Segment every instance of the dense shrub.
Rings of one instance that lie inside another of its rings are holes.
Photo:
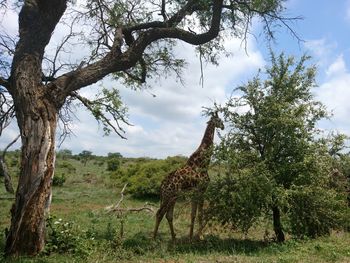
[[[267,176],[262,169],[255,167],[253,171],[242,170],[235,174],[222,176],[213,179],[206,193],[206,197],[209,202],[209,205],[206,210],[206,216],[211,220],[219,221],[222,224],[228,224],[245,232],[259,219],[261,214],[268,209],[268,207],[271,202],[270,198],[272,189],[272,186]]]
[[[63,162],[58,164],[58,168],[63,169],[68,173],[71,174],[76,172],[76,168],[72,165],[73,164],[67,161],[65,161]]]
[[[66,180],[66,178],[64,174],[58,175],[57,173],[53,178],[53,186],[57,186],[62,187]]]
[[[346,203],[346,199],[337,192],[332,190],[325,191],[325,189],[315,186],[306,186],[304,187],[293,187],[288,193],[288,199],[289,209],[288,214],[290,229],[290,233],[297,237],[301,238],[305,236],[314,238],[318,236],[329,235],[332,229],[340,229],[347,225],[347,222],[350,215]]]
[[[107,171],[116,171],[120,168],[121,162],[119,158],[108,158],[107,163]]]
[[[329,115],[322,103],[314,100],[312,90],[315,86],[315,67],[307,67],[308,56],[304,56],[296,63],[294,58],[282,54],[277,57],[271,53],[272,65],[265,70],[264,80],[260,74],[246,84],[238,87],[236,91],[241,97],[232,96],[224,106],[216,106],[222,113],[228,129],[221,137],[221,141],[215,151],[215,158],[227,175],[229,182],[220,179],[211,186],[214,190],[209,197],[212,212],[208,214],[216,220],[234,225],[245,231],[257,220],[262,217],[271,220],[277,241],[281,242],[285,240],[285,231],[289,231],[292,235],[314,237],[327,234],[333,229],[345,228],[344,214],[348,214],[349,209],[346,204],[346,191],[348,183],[342,175],[344,169],[337,173],[335,172],[346,165],[339,165],[346,136],[339,135],[324,137],[316,127],[318,122]]]
[[[136,197],[155,197],[159,196],[160,186],[163,179],[168,173],[176,169],[185,163],[186,158],[178,156],[174,157],[169,157],[164,160],[158,160],[146,159],[131,163],[121,168],[110,176],[112,179],[117,181],[121,184],[128,183],[127,191]]]
[[[90,247],[84,234],[79,228],[79,227],[72,222],[66,221],[65,223],[62,219],[58,219],[50,216],[47,220],[47,235],[45,249],[43,252],[44,254],[59,253],[59,254],[66,253],[70,253],[84,257],[88,255],[90,250]]]

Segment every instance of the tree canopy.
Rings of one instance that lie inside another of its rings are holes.
[[[237,88],[239,95],[230,99],[225,105],[218,107],[223,113],[229,129],[228,133],[222,136],[222,140],[216,151],[216,157],[223,166],[224,175],[217,180],[209,194],[212,206],[209,211],[213,217],[224,223],[230,223],[246,231],[263,215],[272,219],[276,237],[278,241],[285,241],[284,230],[299,236],[316,236],[329,233],[330,229],[342,226],[349,210],[347,206],[345,189],[339,190],[332,187],[330,183],[332,179],[331,173],[334,166],[331,152],[338,152],[342,147],[342,137],[332,141],[323,137],[316,125],[318,121],[328,116],[327,112],[324,106],[313,98],[312,89],[316,87],[315,82],[315,74],[316,70],[314,66],[306,66],[307,56],[303,56],[298,62],[292,57],[287,57],[283,54],[277,56],[271,54],[271,66],[266,69],[265,75],[266,79],[262,80],[261,73],[247,84]],[[289,220],[284,225],[281,218],[284,214]]]
[[[74,1],[52,1],[18,2],[4,1],[4,7],[19,9],[19,35],[12,35],[4,29],[0,32],[1,38],[0,53],[1,117],[0,122],[3,126],[8,119],[14,117],[14,111],[10,78],[16,61],[21,61],[26,50],[36,52],[38,67],[34,77],[52,91],[57,103],[61,105],[60,116],[64,133],[70,132],[68,122],[72,121],[70,107],[75,101],[85,106],[99,122],[103,124],[106,133],[113,131],[123,137],[124,132],[120,123],[127,123],[126,107],[121,103],[118,90],[103,89],[97,94],[95,99],[87,98],[78,93],[81,88],[92,84],[111,74],[122,83],[136,87],[144,84],[148,78],[165,76],[174,70],[181,79],[181,71],[185,64],[184,59],[175,57],[174,48],[178,40],[199,46],[198,50],[203,58],[215,64],[218,55],[223,51],[222,40],[228,37],[238,37],[244,40],[250,32],[250,27],[253,17],[259,17],[269,38],[273,38],[274,26],[281,24],[286,26],[295,34],[288,24],[295,18],[283,17],[284,6],[282,0],[256,1],[210,1],[206,0],[196,1],[145,1],[125,0],[121,1],[89,0],[78,6]],[[57,24],[63,28],[65,34],[57,33],[59,40],[50,38]],[[32,35],[38,35],[37,39],[32,39]],[[72,60],[71,51],[76,53]]]

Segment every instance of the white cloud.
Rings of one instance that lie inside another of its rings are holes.
[[[144,91],[134,91],[120,86],[121,98],[128,105],[131,122],[134,126],[126,127],[127,140],[123,140],[114,135],[107,137],[102,137],[102,131],[97,129],[95,121],[84,112],[77,113],[81,122],[72,127],[77,136],[65,142],[61,147],[73,149],[76,153],[86,149],[98,154],[105,154],[109,152],[120,152],[126,156],[138,156],[163,157],[182,154],[187,155],[191,154],[199,144],[204,132],[207,119],[201,116],[203,106],[212,106],[214,101],[223,103],[230,94],[233,88],[232,83],[240,83],[255,73],[258,69],[264,65],[264,61],[260,53],[255,48],[254,43],[249,43],[248,56],[242,47],[240,40],[231,40],[226,42],[227,49],[235,54],[231,57],[224,57],[220,60],[219,67],[207,64],[204,68],[204,88],[199,84],[200,72],[199,59],[194,55],[193,47],[180,43],[177,50],[179,52],[178,56],[184,58],[188,61],[188,65],[184,72],[185,85],[176,82],[173,76],[166,79],[156,80],[150,82],[152,89]],[[84,95],[90,96],[97,87],[83,89]],[[103,85],[109,87],[115,86],[115,82],[105,80]],[[150,95],[155,93],[156,97]]]
[[[317,98],[324,103],[327,107],[327,109],[333,112],[333,116],[330,122],[327,123],[327,128],[336,129],[340,131],[345,133],[350,134],[350,117],[349,119],[350,105],[349,101],[350,95],[350,74],[346,67],[344,59],[342,55],[339,55],[336,59],[328,68],[326,71],[327,77],[326,81],[320,86],[317,92]]]
[[[18,129],[16,121],[13,121],[3,132],[0,138],[1,138],[0,143],[0,150],[2,150],[19,135],[19,129]],[[20,147],[20,138],[10,149],[8,150],[12,150]]]
[[[106,154],[110,152],[119,152],[126,156],[139,156],[162,157],[180,154],[185,155],[191,154],[199,144],[206,125],[206,118],[201,116],[203,106],[212,106],[214,101],[219,103],[225,101],[230,94],[234,84],[241,84],[265,64],[261,54],[248,38],[248,46],[247,55],[239,39],[230,39],[225,42],[226,49],[234,54],[229,57],[222,57],[219,62],[219,66],[209,65],[204,65],[204,83],[203,88],[199,82],[201,75],[199,59],[196,55],[192,46],[180,42],[176,49],[177,56],[186,59],[188,64],[184,71],[184,86],[177,82],[174,76],[158,80],[150,80],[151,90],[141,91],[133,91],[113,82],[109,78],[102,82],[104,86],[111,87],[118,85],[123,100],[129,108],[130,121],[135,126],[125,127],[128,140],[123,140],[114,134],[107,137],[103,136],[102,128],[98,126],[94,118],[81,108],[76,109],[76,114],[79,120],[71,127],[74,134],[63,143],[61,147],[70,149],[77,154],[83,150],[89,150],[96,154]],[[55,44],[59,43],[67,30],[67,26],[59,25],[56,29],[50,43],[46,49],[46,53],[52,53],[55,49]],[[17,33],[17,14],[9,13],[5,24],[11,32]],[[18,131],[14,128],[6,130],[6,136],[1,137],[0,147],[4,147]],[[81,49],[61,59],[65,61],[74,61],[83,56],[87,49]],[[82,89],[81,93],[85,96],[92,98],[98,89],[98,85]],[[151,93],[157,95],[154,98]]]
[[[339,55],[336,60],[330,65],[326,71],[326,74],[329,78],[338,76],[339,75],[344,75],[346,72],[346,67],[345,62],[343,56],[344,55]]]
[[[321,38],[319,39],[307,40],[304,44],[305,48],[318,60],[318,63],[317,63],[319,67],[324,67],[328,66],[331,62],[329,61],[333,58],[333,54],[336,49],[338,45],[335,41],[331,41],[325,38]]]
[[[1,26],[5,32],[11,36],[16,36],[18,33],[18,14],[12,9],[7,9],[5,13],[4,11],[2,18],[1,16]],[[3,11],[2,9],[1,11]]]

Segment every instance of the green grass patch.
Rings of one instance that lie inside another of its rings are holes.
[[[152,235],[155,219],[154,213],[145,211],[124,213],[107,213],[106,207],[116,203],[120,198],[120,188],[115,187],[110,180],[110,174],[106,170],[106,165],[90,159],[85,166],[77,160],[70,159],[64,160],[57,159],[57,173],[65,174],[66,180],[63,185],[54,187],[51,210],[52,222],[57,232],[54,241],[48,237],[48,246],[42,254],[34,258],[23,257],[15,259],[5,259],[2,254],[5,244],[5,230],[10,224],[10,209],[14,200],[12,195],[5,193],[4,187],[0,187],[1,208],[0,213],[0,262],[18,263],[23,262],[43,262],[48,263],[77,262],[223,262],[269,263],[274,262],[350,262],[350,234],[342,232],[334,232],[329,236],[316,239],[299,240],[289,239],[284,244],[278,244],[269,240],[264,240],[264,231],[267,226],[272,233],[271,226],[261,223],[259,227],[252,228],[247,235],[217,226],[208,227],[202,240],[190,242],[187,237],[189,231],[190,217],[190,204],[184,200],[179,201],[175,209],[174,222],[177,239],[176,243],[172,244],[167,222],[165,218],[160,226],[158,239],[153,240]],[[127,194],[121,204],[121,208],[142,207],[147,203],[156,210],[159,204],[158,199],[136,199]],[[65,166],[59,166],[60,162],[65,162]],[[69,167],[70,173],[66,172]]]

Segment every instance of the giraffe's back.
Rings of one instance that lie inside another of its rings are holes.
[[[177,192],[195,189],[198,185],[202,183],[207,184],[209,181],[209,177],[207,173],[202,173],[198,170],[190,166],[186,165],[172,172],[162,181],[161,188],[161,197],[170,196],[175,196],[179,193]]]

